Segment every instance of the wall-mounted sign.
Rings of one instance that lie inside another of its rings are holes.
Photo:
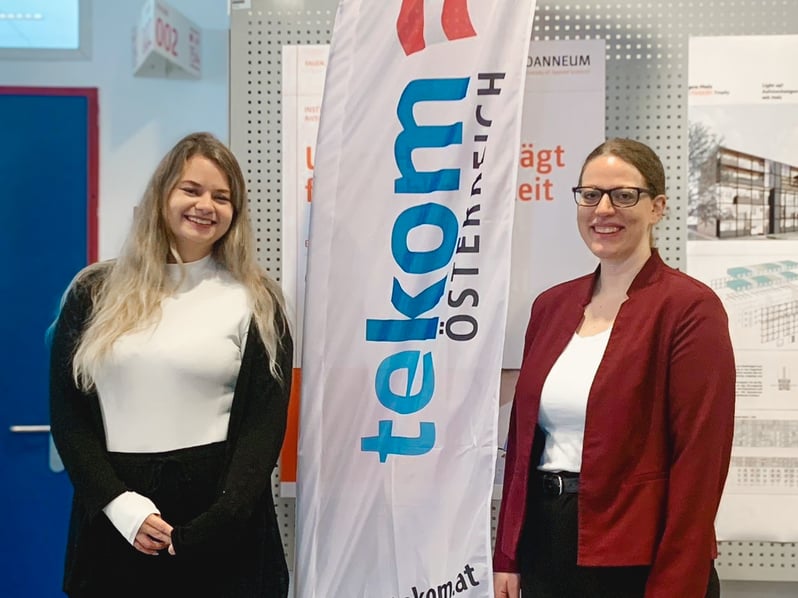
[[[155,76],[183,78],[199,78],[201,74],[201,33],[199,27],[179,12],[161,0],[148,0],[143,6],[134,37],[134,75],[139,76]]]

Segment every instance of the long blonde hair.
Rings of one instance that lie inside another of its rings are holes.
[[[77,384],[86,391],[93,387],[100,364],[120,335],[151,325],[159,317],[161,300],[173,290],[167,271],[167,258],[171,255],[181,264],[172,235],[166,221],[167,200],[180,180],[187,161],[194,156],[201,156],[211,161],[227,176],[234,213],[229,230],[215,244],[212,251],[214,258],[248,289],[252,302],[253,317],[267,352],[271,374],[279,378],[285,377],[276,360],[281,336],[287,328],[283,297],[279,286],[257,264],[248,213],[245,181],[239,165],[231,151],[210,133],[193,133],[180,140],[163,158],[150,179],[141,201],[134,214],[133,225],[121,254],[116,260],[92,265],[82,271],[75,281],[91,284],[92,312],[73,359],[73,375]],[[92,276],[103,269],[108,270],[105,276]]]

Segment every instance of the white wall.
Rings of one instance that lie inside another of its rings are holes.
[[[0,86],[96,87],[99,91],[99,135],[100,139],[99,178],[99,258],[104,259],[116,256],[129,229],[133,209],[158,161],[181,136],[196,130],[209,131],[228,142],[229,22],[226,0],[165,0],[168,4],[198,25],[202,31],[202,78],[197,80],[134,77],[132,36],[144,0],[92,0],[91,5],[91,59],[79,61],[0,61]]]

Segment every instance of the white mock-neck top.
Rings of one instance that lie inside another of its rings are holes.
[[[226,440],[232,401],[252,312],[248,291],[209,255],[201,260],[185,264],[167,264],[170,279],[180,286],[163,300],[159,319],[145,329],[123,335],[114,344],[95,381],[104,421],[108,450],[116,452],[163,452]]]

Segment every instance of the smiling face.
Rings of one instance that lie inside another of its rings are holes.
[[[229,183],[224,173],[214,162],[200,155],[195,155],[187,160],[178,183],[169,195],[166,206],[166,222],[174,242],[175,248],[184,262],[192,262],[203,258],[211,252],[215,243],[224,236],[230,228],[234,214]]]
[[[577,220],[580,234],[591,252],[599,258],[604,265],[621,265],[625,264],[641,266],[651,254],[650,241],[652,228],[662,217],[666,201],[665,195],[652,196],[647,193],[641,193],[638,203],[634,207],[615,208],[605,193],[598,205],[591,207],[577,206]],[[649,184],[637,168],[615,155],[605,154],[591,159],[583,169],[580,185],[608,189],[618,187],[628,187],[651,188]]]

